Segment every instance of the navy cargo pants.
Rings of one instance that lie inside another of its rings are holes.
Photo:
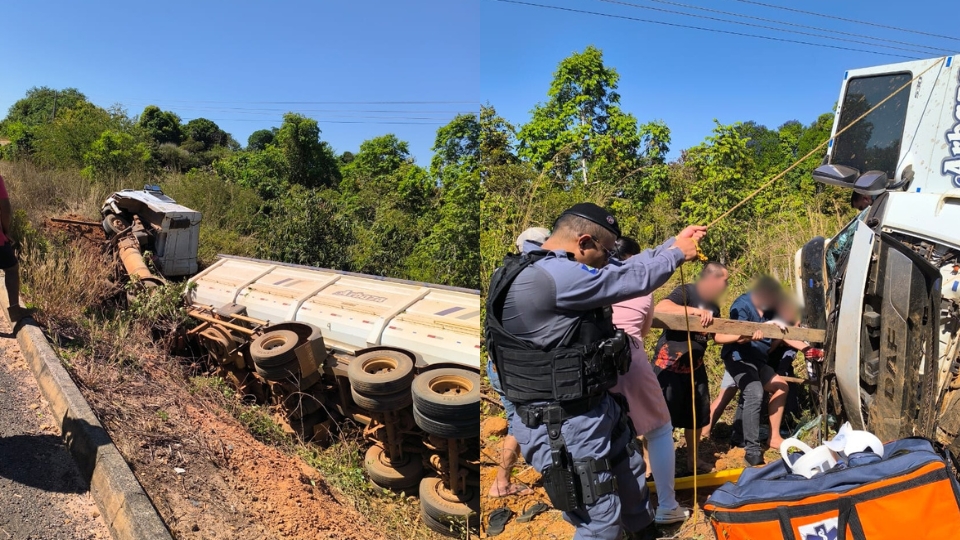
[[[610,480],[611,474],[617,477],[618,491],[606,494],[583,511],[564,513],[564,519],[577,527],[574,540],[598,539],[605,540],[620,540],[624,530],[628,532],[640,532],[653,522],[653,515],[649,503],[649,494],[645,481],[645,466],[641,452],[631,451],[628,459],[624,459],[615,465],[613,471],[598,474],[600,481]],[[569,451],[575,459],[593,458],[598,459],[613,457],[631,441],[631,430],[623,430],[616,440],[611,440],[620,421],[621,411],[614,399],[608,395],[597,407],[585,414],[566,420],[563,424],[561,432]],[[511,428],[520,445],[525,460],[541,473],[551,464],[549,439],[545,425],[532,429],[523,424],[518,415],[512,418]]]

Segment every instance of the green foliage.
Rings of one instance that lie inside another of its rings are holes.
[[[9,142],[7,145],[0,147],[0,158],[11,160],[23,159],[29,156],[32,150],[33,142],[33,132],[27,125],[19,121],[10,121],[4,127],[5,135]]]
[[[287,173],[290,182],[307,187],[326,187],[335,186],[341,177],[334,153],[327,143],[320,140],[320,130],[317,121],[294,113],[286,113],[275,138],[275,144],[282,152],[286,159],[288,169]]]
[[[217,124],[210,120],[205,118],[196,118],[186,123],[182,128],[182,132],[184,139],[183,145],[187,150],[197,153],[207,151],[212,149],[216,146],[225,146],[228,142],[229,135],[221,129]]]
[[[248,138],[247,151],[257,151],[264,150],[266,146],[273,143],[275,139],[275,129],[271,130],[267,129],[262,129],[253,132]]]
[[[151,105],[134,118],[118,107],[103,109],[81,99],[58,106],[56,119],[44,117],[50,92],[37,90],[16,107],[16,113],[2,123],[8,143],[2,149],[4,159],[22,161],[12,166],[31,180],[14,191],[31,200],[15,202],[34,211],[42,207],[44,215],[77,211],[94,215],[105,195],[114,190],[158,182],[173,199],[202,213],[199,254],[201,264],[210,264],[219,252],[468,287],[478,287],[480,170],[480,125],[475,115],[461,115],[438,131],[430,170],[416,164],[405,142],[391,134],[365,141],[358,152],[345,152],[337,156],[322,138],[317,121],[294,113],[286,114],[280,127],[260,130],[250,136],[246,150],[211,120],[200,118],[182,124],[178,115]],[[50,203],[35,201],[36,193],[51,197]]]
[[[90,145],[90,149],[83,156],[83,162],[85,166],[81,172],[85,177],[92,180],[107,177],[127,176],[134,172],[144,172],[150,167],[152,158],[149,146],[145,143],[139,142],[129,133],[106,130]]]
[[[669,139],[669,133],[662,124],[644,126],[644,131],[638,128],[636,118],[619,107],[620,95],[616,92],[619,76],[615,70],[604,65],[601,50],[589,45],[582,53],[576,53],[560,62],[548,92],[548,101],[533,108],[531,121],[522,127],[518,135],[520,157],[528,159],[537,171],[549,171],[559,181],[570,183],[619,185],[624,178],[637,175],[643,167],[657,161],[662,162]],[[658,186],[650,180],[640,194],[644,197],[651,196]]]
[[[36,127],[33,132],[34,159],[42,165],[57,168],[84,167],[84,155],[90,150],[93,143],[99,139],[101,134],[108,130],[121,130],[120,122],[106,110],[84,101],[74,108],[59,112],[55,121]]]
[[[479,289],[479,276],[477,272],[480,262],[479,238],[480,202],[480,123],[476,115],[460,115],[449,124],[438,130],[434,148],[435,153],[431,167],[431,173],[440,185],[439,206],[436,219],[429,235],[420,241],[406,262],[408,275],[414,279],[427,282],[446,282],[475,289]]]
[[[138,120],[137,125],[143,129],[149,137],[159,145],[167,143],[179,145],[182,140],[183,136],[180,117],[173,112],[163,111],[158,107],[154,105],[148,105],[141,114]]]
[[[258,245],[258,256],[272,260],[331,268],[345,268],[348,262],[347,252],[352,242],[348,224],[337,214],[335,206],[323,197],[320,192],[295,185],[286,193],[277,206],[281,211],[275,211],[267,220],[264,227],[265,237],[271,240]]]
[[[137,283],[132,281],[127,284],[127,292],[132,295],[127,311],[135,319],[151,328],[174,329],[186,324],[190,320],[184,308],[183,298],[187,288],[187,282],[171,283],[152,288],[143,288]],[[191,288],[196,285],[190,283]]]
[[[236,152],[223,159],[216,162],[213,167],[221,177],[241,186],[255,190],[260,196],[266,199],[275,199],[284,194],[289,188],[289,165],[283,152],[276,145],[268,144],[262,151],[246,151]]]
[[[4,121],[0,123],[0,134],[4,134],[10,123],[20,123],[29,128],[35,127],[53,121],[55,107],[57,118],[63,112],[74,108],[87,102],[86,97],[75,88],[68,88],[61,90],[56,90],[46,87],[33,87],[27,91],[25,97],[14,103],[10,108]]]

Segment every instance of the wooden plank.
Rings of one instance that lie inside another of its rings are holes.
[[[746,336],[751,336],[758,330],[763,331],[765,337],[778,338],[806,341],[813,343],[822,343],[825,339],[825,330],[794,327],[788,327],[787,332],[783,333],[774,324],[757,323],[719,318],[715,318],[707,328],[701,327],[699,316],[689,316],[689,329],[693,332],[713,334],[728,334]],[[657,328],[685,331],[686,327],[683,315],[658,312],[654,313],[652,327]]]

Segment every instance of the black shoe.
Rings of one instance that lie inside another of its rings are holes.
[[[764,460],[762,452],[756,451],[748,451],[745,455],[745,460],[750,466],[754,466],[759,465],[764,463]]]

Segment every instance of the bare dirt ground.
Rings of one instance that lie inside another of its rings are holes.
[[[61,439],[59,429],[10,330],[9,323],[0,319],[0,539],[15,540],[54,538],[69,540],[107,540],[111,537],[90,493],[87,481],[82,478]]]
[[[572,537],[575,528],[563,520],[561,512],[552,509],[538,516],[526,524],[517,523],[516,518],[526,509],[537,502],[550,503],[542,486],[539,473],[521,460],[515,470],[514,482],[523,484],[532,488],[534,494],[501,498],[490,498],[488,494],[497,474],[502,438],[506,433],[506,421],[499,416],[498,398],[489,388],[485,388],[484,410],[486,411],[481,428],[481,505],[484,518],[481,525],[481,538],[488,538],[486,516],[497,508],[505,506],[511,509],[515,514],[507,524],[503,533],[495,537],[504,540],[525,540],[533,538],[548,540],[564,540]],[[698,452],[703,460],[714,464],[715,471],[747,467],[743,448],[731,447],[727,440],[729,433],[728,421],[732,420],[733,410],[729,410],[714,430],[714,438],[702,441]],[[706,540],[714,538],[714,533],[703,513],[698,511],[695,519],[690,519],[683,524],[661,527],[661,538]],[[677,499],[682,506],[693,507],[693,490],[678,490]],[[702,506],[715,488],[699,488],[697,494],[697,506]],[[685,463],[687,449],[677,442],[677,464]],[[766,462],[779,458],[779,454],[774,451],[767,451]],[[656,505],[656,495],[651,493],[651,502]]]

